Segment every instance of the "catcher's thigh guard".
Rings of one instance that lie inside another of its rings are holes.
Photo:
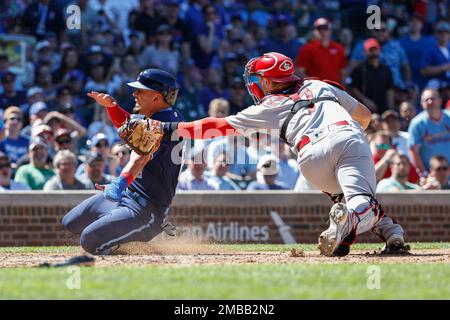
[[[347,203],[347,207],[352,213],[352,229],[356,229],[356,234],[361,234],[372,229],[382,218],[384,214],[382,209],[375,198],[369,195],[357,195],[349,199]]]

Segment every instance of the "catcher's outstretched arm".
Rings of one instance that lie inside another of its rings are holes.
[[[371,119],[371,113],[369,109],[364,105],[360,103],[358,105],[351,114],[352,119],[358,121],[365,131],[366,128],[367,129]]]
[[[153,155],[158,149],[162,140],[179,140],[180,138],[203,139],[209,139],[229,135],[236,135],[239,133],[223,118],[206,118],[201,120],[190,122],[161,122],[157,120],[146,118],[141,115],[134,115],[127,119],[124,123],[118,130],[119,136],[129,145],[132,150],[141,155]]]
[[[198,139],[209,139],[218,137],[223,136],[234,135],[238,135],[238,132],[227,122],[225,118],[217,118],[210,117],[199,120],[190,122],[171,123],[173,124],[165,127],[165,133],[169,133],[177,128],[178,136],[183,138]]]

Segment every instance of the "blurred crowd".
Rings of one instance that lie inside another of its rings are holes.
[[[105,184],[118,175],[129,159],[130,151],[120,140],[104,109],[86,96],[89,91],[105,92],[112,95],[125,110],[131,111],[134,105],[131,89],[125,83],[135,80],[141,70],[152,67],[164,69],[175,75],[181,87],[176,106],[189,121],[209,116],[222,117],[236,113],[252,104],[242,78],[244,64],[252,57],[271,51],[282,53],[294,59],[298,75],[340,82],[356,98],[373,112],[373,119],[366,133],[374,158],[379,191],[449,189],[450,129],[450,31],[448,2],[439,0],[400,1],[322,0],[89,0],[7,0],[0,3],[0,190],[41,190],[94,189],[95,184]],[[177,187],[181,190],[245,190],[292,189],[301,191],[313,189],[297,169],[295,157],[288,146],[275,137],[260,135],[249,139],[232,137],[193,142]],[[2,47],[2,38],[6,36],[27,36],[23,73],[14,69],[10,52]],[[379,5],[382,18],[374,28],[368,26],[367,5]],[[72,4],[79,5],[81,17],[80,29],[70,23],[66,8]]]

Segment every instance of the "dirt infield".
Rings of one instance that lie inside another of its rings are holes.
[[[173,266],[194,265],[239,264],[296,264],[311,263],[324,264],[381,263],[450,263],[450,249],[411,250],[411,255],[403,256],[381,256],[372,251],[353,251],[347,257],[328,257],[320,256],[318,251],[303,251],[295,249],[295,244],[291,247],[295,250],[288,250],[280,252],[258,252],[228,251],[224,249],[208,247],[200,244],[191,245],[164,245],[160,244],[152,245],[142,245],[136,244],[131,246],[123,247],[114,255],[96,257],[95,265],[100,267],[124,265],[129,266],[154,265],[169,265]],[[0,253],[0,268],[13,267],[35,267],[44,262],[59,263],[78,254],[58,253]]]

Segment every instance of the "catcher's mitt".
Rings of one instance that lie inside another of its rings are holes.
[[[162,128],[162,122],[155,120],[146,118],[141,115],[133,115],[126,120],[118,130],[119,135],[130,147],[134,151],[140,155],[153,155],[158,149],[164,134]]]

